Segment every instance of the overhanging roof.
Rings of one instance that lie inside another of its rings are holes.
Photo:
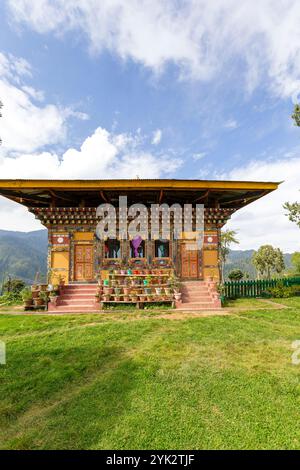
[[[73,207],[83,203],[87,207],[96,207],[103,202],[118,203],[118,195],[127,195],[129,205],[134,202],[155,203],[203,203],[208,207],[228,207],[236,210],[254,201],[276,189],[280,183],[274,182],[232,181],[164,179],[126,179],[104,180],[53,180],[1,179],[0,184],[0,195],[29,207],[46,207],[52,204],[64,207]]]

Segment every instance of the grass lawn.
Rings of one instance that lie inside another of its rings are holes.
[[[162,318],[156,317],[154,313],[110,313],[103,315],[0,315],[0,339],[7,344],[7,366],[0,366],[1,401],[0,406],[0,448],[5,449],[208,449],[279,449],[300,449],[300,367],[291,364],[291,343],[300,337],[300,299],[285,299],[284,304],[291,308],[257,310],[251,305],[247,311],[238,311],[229,316],[199,317],[182,315],[182,319],[171,312]]]

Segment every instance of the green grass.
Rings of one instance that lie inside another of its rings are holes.
[[[228,316],[178,318],[178,314],[171,312],[163,318],[156,317],[154,313],[108,313],[104,315],[69,315],[61,316],[33,315],[0,315],[0,339],[7,343],[7,366],[0,366],[0,449],[263,449],[300,449],[300,367],[291,364],[292,341],[300,338],[300,299],[284,299],[288,309],[240,311]]]

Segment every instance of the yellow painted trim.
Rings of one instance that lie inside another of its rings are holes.
[[[241,189],[254,190],[273,190],[277,189],[280,182],[224,181],[198,180],[174,180],[170,179],[158,180],[71,180],[30,180],[4,179],[0,181],[0,189],[54,189],[74,190],[78,191],[82,190],[121,189],[133,190],[140,189],[150,190],[153,189],[180,189],[184,190],[189,189],[213,189],[228,190],[233,189],[237,190]]]

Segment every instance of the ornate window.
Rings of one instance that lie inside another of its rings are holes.
[[[167,240],[156,240],[155,243],[155,257],[164,258],[170,257],[169,256],[170,251],[169,248],[169,241]]]
[[[133,258],[139,257],[140,258],[145,258],[146,255],[145,250],[145,242],[143,239],[140,244],[137,248],[137,252],[138,256],[136,256],[133,244],[132,245],[132,240],[130,243],[130,257]]]
[[[121,257],[120,242],[119,240],[113,239],[109,239],[105,241],[104,249],[105,251],[105,258],[119,258]]]

